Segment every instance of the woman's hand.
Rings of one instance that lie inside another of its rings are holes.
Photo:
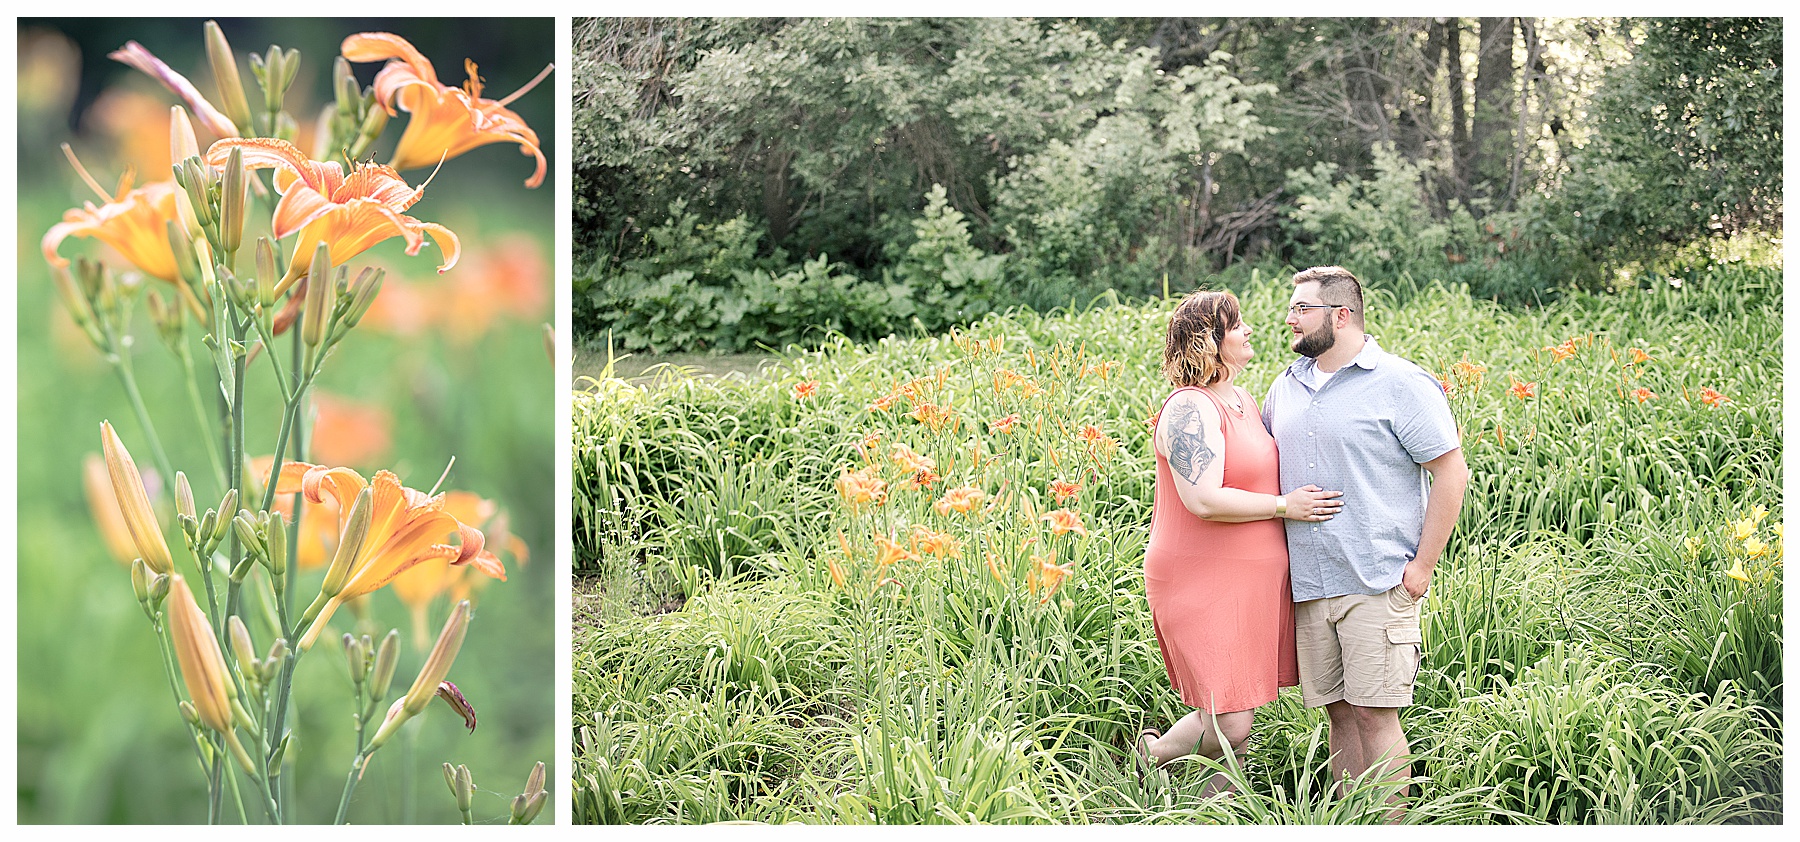
[[[1344,504],[1339,500],[1343,492],[1324,490],[1315,485],[1310,484],[1285,493],[1287,508],[1285,517],[1289,519],[1316,522],[1326,521],[1339,512]]]

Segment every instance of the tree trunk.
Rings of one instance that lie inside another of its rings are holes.
[[[778,246],[788,233],[791,213],[790,204],[788,166],[794,152],[780,147],[777,143],[764,140],[764,171],[762,195],[764,217],[767,222],[771,246]]]
[[[1515,18],[1509,17],[1479,19],[1478,67],[1475,82],[1475,112],[1472,126],[1471,147],[1474,157],[1469,178],[1472,183],[1485,188],[1477,192],[1499,199],[1503,198],[1515,147],[1513,134],[1516,121],[1517,96],[1514,87]]]
[[[1470,136],[1464,89],[1466,78],[1462,64],[1461,37],[1461,20],[1451,16],[1442,25],[1447,86],[1451,112],[1451,170],[1447,197],[1467,204],[1469,197],[1470,171],[1474,158]]]

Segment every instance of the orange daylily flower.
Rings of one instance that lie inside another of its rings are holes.
[[[928,427],[934,432],[941,430],[953,417],[953,410],[948,406],[937,406],[927,402],[921,402],[908,415]]]
[[[1637,402],[1641,403],[1655,398],[1656,396],[1652,391],[1646,388],[1637,388],[1631,393]]]
[[[1092,425],[1085,425],[1080,434],[1080,438],[1084,441],[1091,445],[1109,439],[1098,426]]]
[[[909,540],[917,552],[944,558],[962,558],[962,546],[961,541],[949,534],[934,531],[922,525],[914,524]]]
[[[916,472],[908,481],[908,487],[913,490],[923,490],[932,485],[943,481],[942,477],[933,469],[923,469]]]
[[[1047,602],[1065,580],[1072,572],[1072,563],[1057,566],[1055,552],[1052,551],[1045,556],[1033,554],[1029,557],[1033,567],[1028,571],[1027,582],[1031,592],[1035,593],[1040,589],[1045,589],[1045,593],[1040,600],[1040,604]]]
[[[1081,521],[1079,512],[1067,509],[1059,509],[1043,515],[1041,519],[1050,522],[1053,535],[1062,535],[1072,531],[1084,536],[1089,535]]]
[[[1553,362],[1561,362],[1574,356],[1576,352],[1576,340],[1570,339],[1556,346],[1550,346],[1543,349],[1551,353]]]
[[[889,537],[876,532],[873,536],[877,546],[877,570],[884,569],[895,562],[902,561],[917,560],[918,556],[900,545]]]
[[[445,255],[439,274],[456,265],[462,248],[456,234],[440,224],[424,222],[402,213],[422,198],[425,184],[413,189],[389,166],[358,162],[347,176],[337,161],[315,162],[291,144],[275,138],[229,138],[213,143],[204,159],[211,166],[223,166],[232,148],[242,148],[244,165],[250,169],[275,168],[275,188],[283,195],[275,210],[272,233],[278,239],[300,234],[290,254],[310,256],[320,242],[328,244],[332,265],[341,265],[376,244],[397,235],[405,240],[407,255],[417,255],[428,233]],[[279,295],[309,271],[309,260],[294,259],[276,289]]]
[[[980,488],[970,485],[951,489],[932,505],[934,509],[939,515],[947,515],[952,511],[966,514],[990,498]]]
[[[1022,418],[1019,414],[1015,413],[1003,418],[999,419],[990,423],[989,427],[990,433],[1003,434],[1010,434],[1014,426],[1021,422]]]
[[[858,471],[843,471],[835,484],[838,491],[845,501],[854,509],[866,504],[880,505],[885,499],[887,491],[887,483],[879,478],[875,466],[870,466]]]
[[[1068,498],[1076,496],[1081,490],[1082,486],[1078,483],[1064,481],[1060,478],[1050,483],[1049,488],[1059,505],[1065,502]]]
[[[1630,357],[1631,364],[1635,365],[1644,363],[1652,359],[1650,355],[1644,351],[1636,347],[1628,348],[1628,353]]]
[[[1716,391],[1710,388],[1701,388],[1700,393],[1701,401],[1705,404],[1709,406],[1717,407],[1730,402],[1731,399]]]
[[[402,37],[385,32],[357,33],[345,38],[340,49],[347,60],[360,63],[389,60],[373,80],[376,99],[392,117],[397,115],[396,107],[412,114],[390,164],[397,169],[424,168],[490,143],[517,142],[523,155],[536,157],[536,170],[524,183],[529,189],[541,185],[547,169],[537,134],[507,105],[530,90],[552,70],[550,65],[523,87],[501,100],[482,98],[482,83],[474,63],[464,60],[469,79],[462,88],[440,84],[433,64]]]
[[[909,472],[916,473],[920,471],[934,470],[936,466],[935,461],[928,457],[922,456],[903,443],[895,443],[891,452],[891,459],[900,467]]]
[[[366,487],[373,487],[367,534],[349,562],[340,591],[329,596],[299,645],[308,649],[332,613],[340,604],[376,591],[413,566],[436,558],[454,565],[469,564],[491,577],[505,581],[505,567],[485,545],[484,533],[446,511],[445,495],[431,496],[401,485],[397,476],[388,471],[378,471],[371,483],[353,470],[298,462],[284,463],[277,484],[276,494],[303,493],[310,503],[322,504],[328,495],[337,505],[342,532],[358,494]],[[452,532],[460,535],[460,546],[437,543]]]
[[[997,565],[999,557],[997,553],[990,551],[985,554],[986,564],[992,576],[999,583],[1004,584],[1006,580]]]
[[[445,558],[434,558],[422,562],[397,575],[390,584],[395,596],[408,607],[413,619],[413,637],[421,647],[430,640],[427,622],[429,606],[439,595],[447,596],[452,604],[469,598],[490,579],[471,576],[472,565],[455,565]],[[521,565],[528,560],[529,550],[522,540],[509,533],[505,516],[494,502],[467,491],[452,491],[444,494],[444,510],[459,521],[483,530],[487,545],[503,548]]]
[[[71,263],[57,252],[62,241],[71,236],[98,239],[148,275],[173,283],[179,283],[179,274],[165,225],[172,221],[180,225],[176,207],[178,186],[172,181],[151,182],[133,190],[129,171],[122,179],[116,193],[108,195],[70,153],[70,159],[83,179],[100,197],[103,204],[97,207],[91,202],[65,212],[62,221],[47,231],[40,243],[44,259],[54,268],[64,269]]]
[[[1521,400],[1529,399],[1535,395],[1535,382],[1514,381],[1512,386],[1508,390],[1511,395]]]
[[[801,401],[813,398],[817,393],[820,383],[816,380],[809,380],[794,385],[792,390],[795,401]]]

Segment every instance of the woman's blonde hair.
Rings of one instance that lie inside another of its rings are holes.
[[[1220,346],[1226,332],[1241,322],[1241,312],[1238,300],[1232,293],[1221,291],[1199,291],[1189,295],[1177,306],[1170,320],[1163,359],[1162,372],[1172,385],[1179,387],[1209,385],[1225,377],[1229,366],[1221,357]]]

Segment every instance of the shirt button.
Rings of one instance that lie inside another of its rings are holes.
[[[1319,404],[1316,400],[1312,402],[1312,406],[1316,407],[1320,405]]]
[[[1310,531],[1317,532],[1319,528],[1318,526],[1317,526],[1313,526]]]
[[[1309,432],[1307,433],[1309,437],[1313,437],[1315,432],[1311,431],[1307,431]]]
[[[1313,468],[1316,467],[1314,463],[1309,462],[1308,465],[1309,468]]]

